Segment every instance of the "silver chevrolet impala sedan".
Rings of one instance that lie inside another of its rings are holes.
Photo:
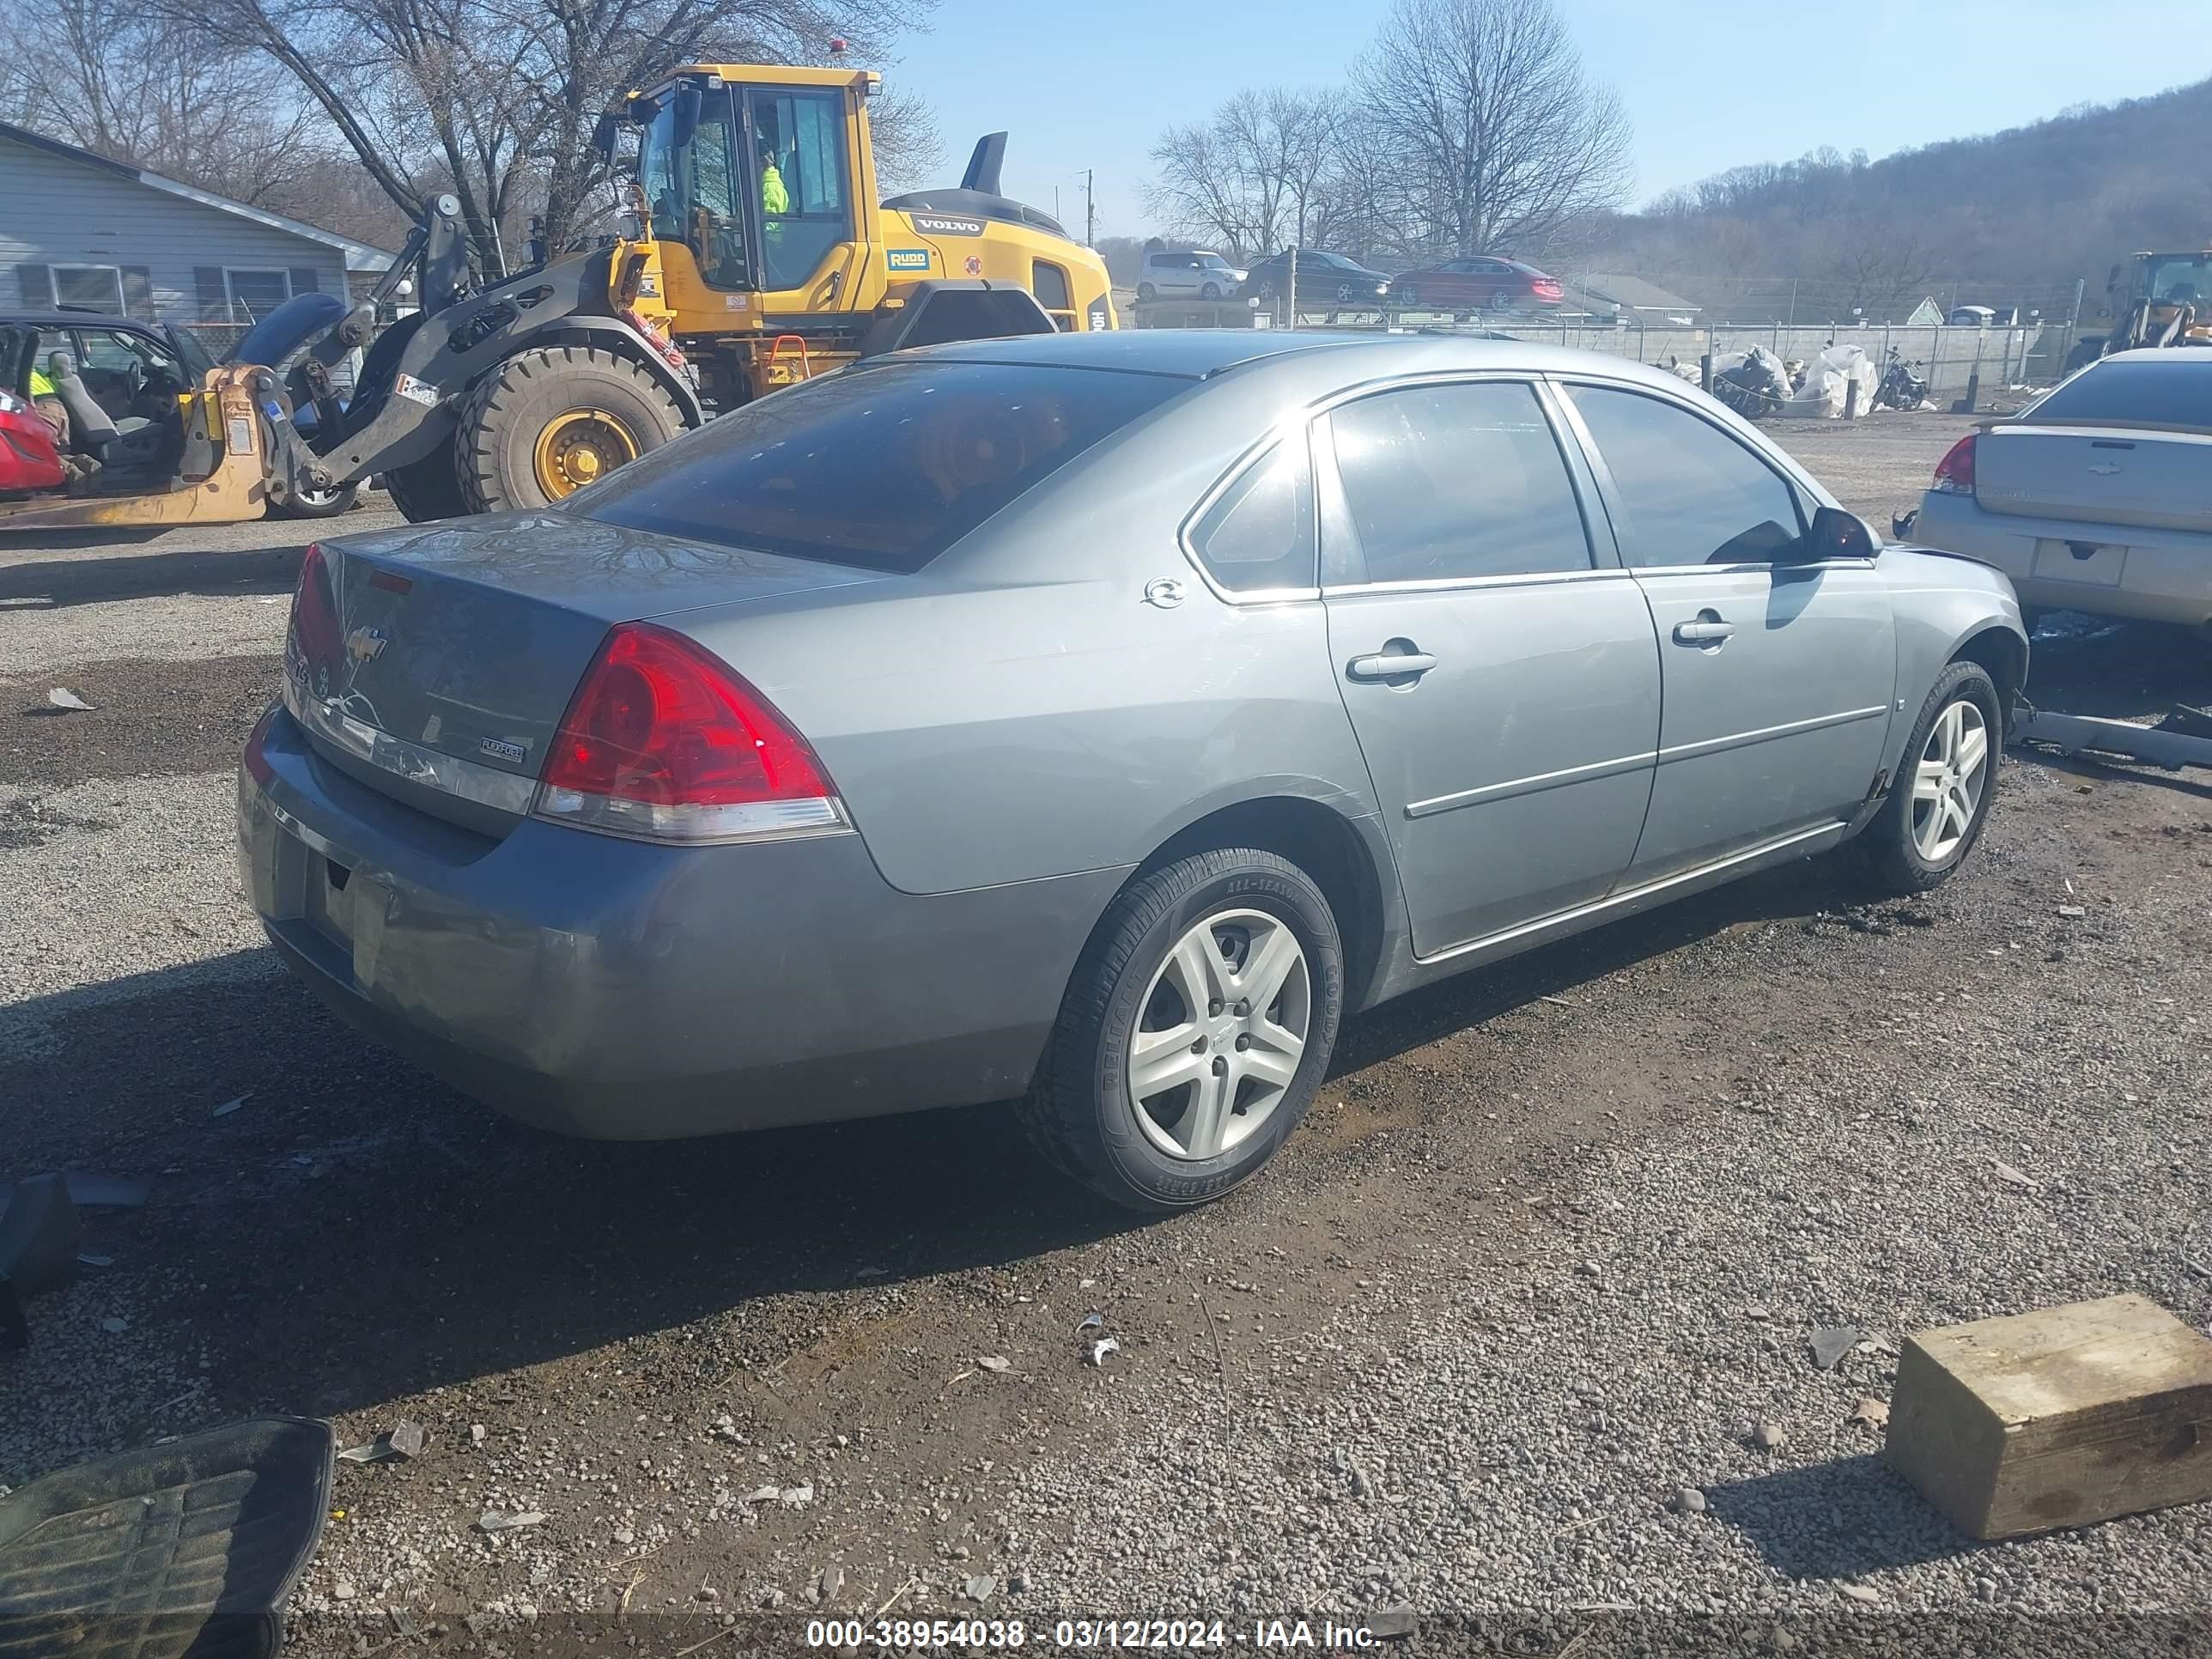
[[[1679,380],[1620,360],[1492,340],[1153,331],[963,343],[859,364],[724,416],[550,509],[358,536],[310,550],[292,611],[283,696],[251,734],[238,787],[242,867],[252,901],[290,969],[349,1018],[465,1090],[533,1124],[594,1137],[669,1138],[1014,1097],[1049,1159],[1115,1200],[1156,1211],[1204,1202],[1258,1170],[1289,1136],[1322,1082],[1343,1018],[1419,985],[1777,863],[1842,848],[1881,888],[1925,890],[1955,871],[1983,830],[2027,644],[2007,580],[1979,562],[1876,543],[1784,453]]]

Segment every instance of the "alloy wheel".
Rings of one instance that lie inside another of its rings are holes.
[[[1986,720],[1978,703],[1962,697],[1947,705],[1936,718],[1917,764],[1912,784],[1911,834],[1920,857],[1930,865],[1943,863],[1956,853],[1972,827],[1988,781],[1990,747]]]
[[[1312,985],[1304,950],[1288,925],[1266,912],[1238,908],[1218,912],[1194,925],[1178,941],[1146,987],[1129,1048],[1125,1092],[1137,1123],[1149,1142],[1172,1158],[1194,1161],[1218,1157],[1256,1133],[1285,1099],[1304,1051],[1313,1018]]]

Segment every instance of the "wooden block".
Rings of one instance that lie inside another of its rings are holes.
[[[1891,1407],[1886,1451],[1888,1462],[1961,1529],[1990,1540],[2094,1522],[2116,1516],[2212,1498],[2212,1342],[2144,1297],[2126,1295],[1932,1330],[1906,1340]]]

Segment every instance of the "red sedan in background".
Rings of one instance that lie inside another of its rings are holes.
[[[1402,273],[1393,281],[1389,298],[1402,308],[1522,310],[1554,308],[1563,302],[1562,285],[1554,278],[1526,263],[1498,258],[1474,257],[1449,259],[1425,268]]]

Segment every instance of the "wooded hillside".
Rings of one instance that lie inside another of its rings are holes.
[[[2112,261],[2137,248],[2212,246],[2212,166],[2207,163],[2206,135],[2212,132],[2212,79],[2147,98],[2071,111],[2021,128],[1925,146],[1873,161],[1825,149],[1791,162],[1741,166],[1662,198],[1643,213],[1610,216],[1593,228],[1591,260],[1596,269],[1634,271],[1711,303],[1725,303],[1731,288],[1764,279],[1796,280],[1808,306],[1844,313],[1858,305],[1874,317],[1934,291],[1955,302],[2049,304],[2085,278],[2094,307]]]

